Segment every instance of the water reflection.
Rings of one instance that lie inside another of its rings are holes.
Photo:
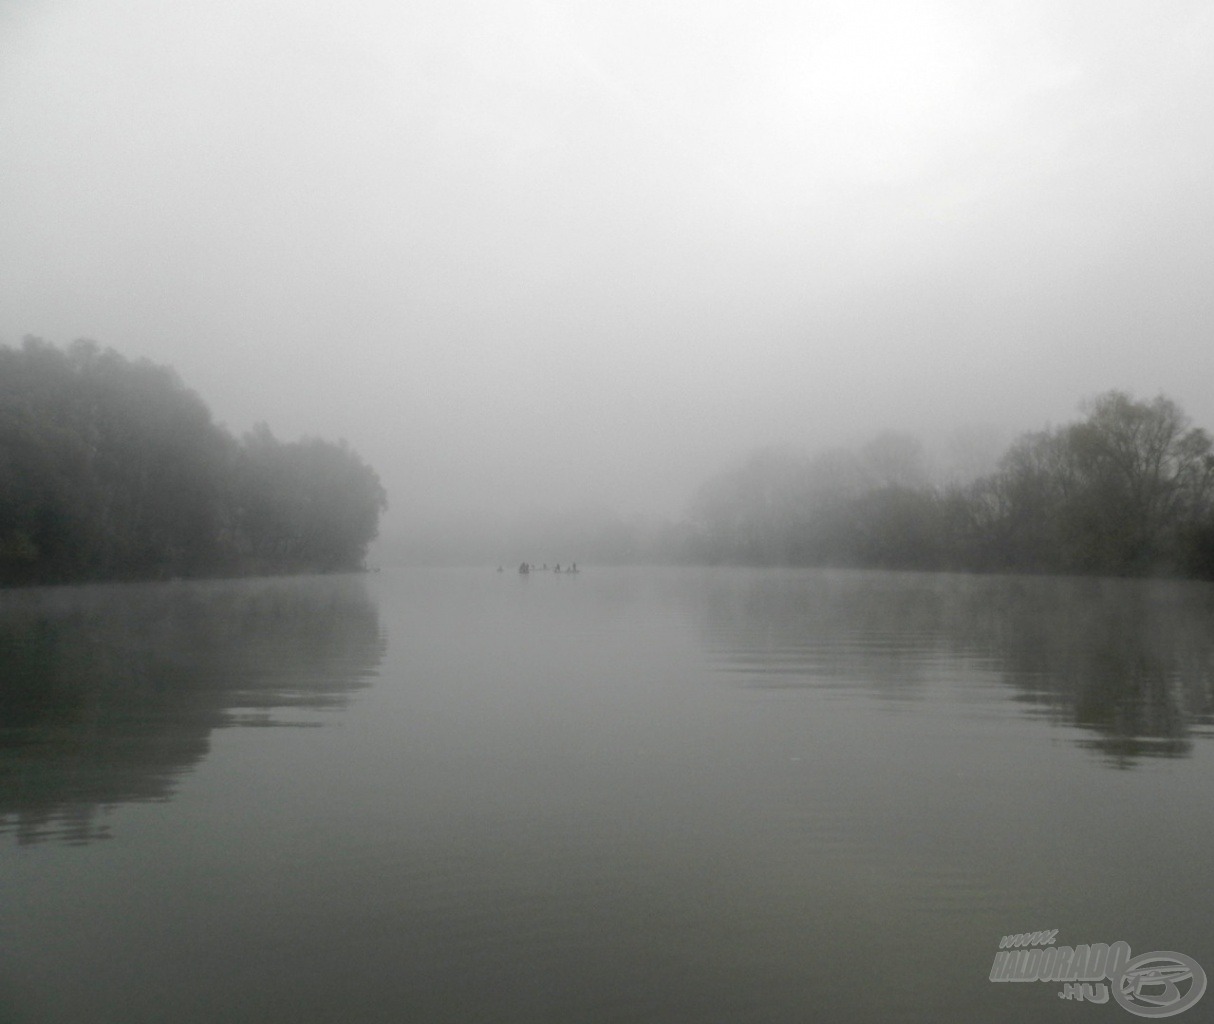
[[[1028,710],[1086,730],[1079,743],[1097,752],[1112,766],[1130,767],[1147,757],[1175,757],[1189,754],[1194,737],[1209,734],[1214,702],[1214,595],[1207,585],[1176,582],[1105,580],[1015,580],[989,588],[972,610],[982,640],[1000,655],[1004,677]]]
[[[1195,737],[1210,735],[1214,712],[1214,587],[1186,582],[963,576],[822,571],[721,577],[706,595],[705,628],[715,664],[748,688],[858,691],[883,700],[924,700],[937,682],[1010,687],[1022,712],[1081,729],[1077,741],[1115,767],[1132,767],[1144,758],[1187,756]]]
[[[319,578],[33,589],[0,594],[0,833],[11,833],[21,844],[53,839],[79,843],[109,836],[108,827],[97,822],[98,810],[125,802],[168,799],[178,778],[208,754],[211,730],[233,726],[310,726],[321,722],[300,712],[343,706],[352,691],[367,684],[383,657],[384,641],[376,610],[358,577]]]
[[[720,579],[707,595],[709,643],[718,666],[739,676],[746,687],[762,689],[861,689],[874,697],[899,700],[920,699],[937,666],[936,656],[947,649],[940,637],[949,590],[933,586],[930,577],[834,571],[799,573],[775,572]]]

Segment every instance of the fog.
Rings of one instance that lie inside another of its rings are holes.
[[[760,446],[824,447],[860,443],[883,429],[916,433],[947,454],[960,436],[997,437],[1071,418],[1080,400],[1110,388],[1172,396],[1201,426],[1214,427],[1214,288],[1214,7],[1196,2],[741,3],[676,0],[414,0],[408,4],[228,1],[183,5],[146,1],[11,2],[0,5],[0,341],[94,339],[127,355],[171,364],[232,431],[265,421],[281,436],[343,437],[378,470],[392,502],[380,531],[385,540],[424,534],[440,522],[491,523],[580,509],[677,516],[699,482]]]

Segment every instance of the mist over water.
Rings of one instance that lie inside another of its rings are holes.
[[[1214,600],[1209,583],[1121,577],[1214,577],[1214,291],[1213,8],[1201,0],[1020,0],[1014,3],[458,0],[408,2],[29,0],[0,5],[0,942],[0,1020],[24,1024],[451,1022],[1069,1021],[1088,1014],[1049,985],[989,981],[1000,937],[1057,928],[1059,941],[1179,951],[1214,972],[1211,768],[1214,755]]]
[[[0,644],[26,681],[0,727],[0,862],[7,884],[0,1004],[11,1021],[307,1021],[349,1016],[365,1021],[798,1019],[810,1014],[860,1021],[1074,1019],[1053,985],[994,985],[987,979],[1000,936],[1050,926],[1062,943],[1129,941],[1135,952],[1174,948],[1214,964],[1209,918],[1211,816],[1204,795],[1211,760],[1211,595],[1209,585],[767,569],[587,569],[577,575],[432,569],[351,577],[24,590],[0,601]],[[1144,864],[1168,885],[1139,886]]]
[[[1112,389],[1169,394],[1201,424],[1213,424],[1207,269],[1211,262],[1211,46],[1214,22],[1205,3],[1122,3],[1115,17],[1089,1],[904,6],[878,0],[807,5],[582,3],[324,4],[223,0],[192,10],[143,1],[8,4],[0,20],[0,171],[6,244],[0,256],[0,340],[15,345],[27,332],[64,345],[79,336],[175,367],[238,436],[263,420],[281,437],[345,438],[379,472],[392,500],[382,536],[407,545],[461,519],[487,537],[500,523],[604,507],[613,515],[679,516],[700,482],[763,446],[857,447],[885,429],[915,433],[936,451],[954,431],[1012,434],[1068,419],[1081,399]]]

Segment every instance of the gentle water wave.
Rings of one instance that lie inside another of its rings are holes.
[[[986,978],[1000,935],[1048,925],[1066,942],[1126,940],[1182,950],[1212,968],[1209,746],[1210,589],[1185,585],[799,571],[587,570],[574,579],[472,571],[383,572],[376,577],[121,588],[0,597],[0,650],[26,674],[3,731],[1,868],[10,892],[0,938],[13,955],[0,970],[0,1017],[16,1021],[523,1021],[1074,1020],[1076,1009],[1044,986],[994,986]],[[1142,888],[1144,871],[1168,884]]]
[[[11,833],[22,843],[59,837],[73,842],[109,837],[109,828],[89,824],[96,808],[134,801],[170,799],[178,780],[208,756],[212,731],[232,727],[315,727],[323,722],[313,713],[338,710],[375,678],[384,643],[374,607],[356,577],[318,588],[310,581],[285,579],[187,584],[148,584],[19,590],[0,595],[0,661],[6,668],[0,738],[0,834]]]

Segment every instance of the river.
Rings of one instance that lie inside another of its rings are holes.
[[[973,1022],[1133,1020],[1124,1005],[1085,1006],[1063,981],[1008,983],[990,980],[1002,937],[1057,929],[1037,946],[1127,942],[1134,954],[1175,950],[1214,972],[1214,587],[1198,583],[792,570],[587,567],[579,573],[404,568],[365,576],[45,588],[0,592],[0,1022],[7,1024],[407,1022]],[[1183,1019],[1210,1019],[1212,996]]]

